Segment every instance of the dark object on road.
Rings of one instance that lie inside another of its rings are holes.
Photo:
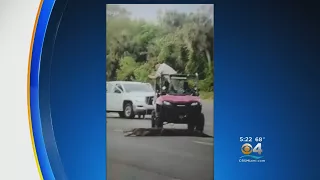
[[[167,75],[169,74],[164,74],[157,78],[155,82],[155,86],[160,85],[160,90],[156,92],[155,110],[152,113],[151,128],[157,128],[162,129],[164,123],[183,124],[188,124],[188,129],[191,133],[195,129],[200,132],[204,131],[203,130],[205,121],[204,116],[202,112],[202,103],[201,105],[197,86],[198,78],[198,74],[193,75],[177,74]],[[193,89],[189,88],[189,83],[195,84]],[[170,84],[169,85],[165,85],[166,80],[169,80]]]
[[[168,129],[150,128],[135,128],[135,129],[124,131],[124,136],[187,136],[206,137],[211,137],[212,139],[212,136],[210,136],[201,132],[197,131],[191,131],[183,129]]]

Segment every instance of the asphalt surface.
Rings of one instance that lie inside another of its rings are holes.
[[[166,136],[150,137],[125,137],[122,131],[134,128],[151,128],[150,116],[145,119],[125,119],[119,118],[118,114],[112,113],[107,113],[107,179],[110,180],[213,180],[213,138],[192,137],[188,136],[170,137]],[[203,101],[203,112],[206,119],[205,124],[204,133],[213,137],[213,103],[209,101]],[[178,129],[187,128],[187,125],[165,125],[164,128],[173,128]]]

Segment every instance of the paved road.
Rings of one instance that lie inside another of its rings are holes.
[[[149,119],[120,119],[117,114],[108,113],[107,116],[107,170],[108,180],[213,180],[213,138],[187,137],[125,137],[122,131],[127,129],[136,128],[149,128],[151,124]],[[204,129],[204,133],[213,136],[213,102],[203,101],[203,112],[206,118],[206,124]],[[186,128],[186,125],[165,125],[164,128]]]

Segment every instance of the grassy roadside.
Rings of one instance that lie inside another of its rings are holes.
[[[200,91],[200,98],[204,100],[213,100],[214,96],[214,93],[212,92],[208,92]]]

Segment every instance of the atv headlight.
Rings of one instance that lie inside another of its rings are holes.
[[[167,101],[163,101],[163,104],[166,105],[171,105],[171,103]]]
[[[201,104],[198,102],[194,102],[190,105],[192,106],[196,106]]]

